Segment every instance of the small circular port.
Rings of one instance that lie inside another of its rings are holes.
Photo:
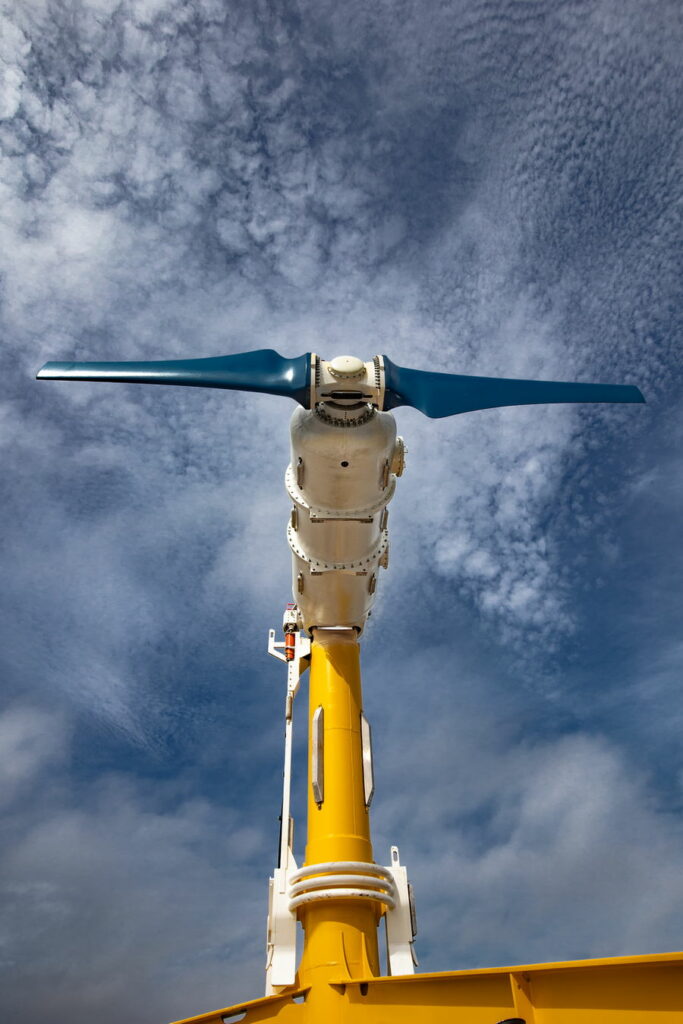
[[[344,468],[346,468],[349,466],[349,462],[345,460],[340,462],[340,466]]]

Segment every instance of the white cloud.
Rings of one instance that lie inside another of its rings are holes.
[[[421,657],[393,678],[396,707],[408,702],[407,712],[397,710],[382,725],[381,775],[377,796],[375,850],[381,860],[390,842],[398,842],[416,889],[422,946],[433,969],[492,963],[581,958],[674,949],[679,943],[678,921],[683,910],[681,821],[657,805],[651,782],[622,749],[601,734],[525,739],[514,733],[529,692],[506,694],[486,676],[475,678],[452,649]],[[518,921],[511,946],[509,921]],[[419,693],[411,692],[410,679],[418,680]]]
[[[54,799],[37,818],[15,824],[15,839],[3,853],[4,907],[0,946],[6,1012],[34,1022],[48,1014],[59,1020],[95,1014],[103,1023],[119,1021],[123,1005],[130,1023],[172,1018],[258,994],[261,983],[261,922],[267,899],[266,882],[254,870],[250,860],[262,857],[263,835],[240,825],[240,815],[202,800],[174,801],[170,809],[160,809],[160,786],[156,798],[123,778],[104,779],[91,791],[81,790],[78,807],[61,806]]]
[[[64,719],[57,714],[26,706],[14,705],[0,714],[0,801],[7,805],[24,793],[33,781],[52,765],[60,763],[64,757],[66,736]]]

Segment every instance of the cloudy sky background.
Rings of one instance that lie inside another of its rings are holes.
[[[647,406],[496,409],[436,422],[403,408],[396,415],[410,455],[391,513],[392,563],[363,643],[366,711],[373,724],[378,788],[373,809],[377,860],[396,842],[416,887],[420,932],[417,948],[423,970],[681,949],[683,945],[683,818],[681,577],[681,56],[683,17],[677,0],[377,2],[168,0],[0,3],[0,259],[2,263],[2,617],[0,989],[8,1020],[153,1024],[261,994],[267,882],[277,851],[284,673],[266,654],[267,628],[278,625],[290,586],[283,476],[288,457],[289,400],[191,389],[34,382],[44,360],[208,356],[272,346],[285,355],[385,352],[399,364],[467,373],[639,384]],[[303,846],[303,694],[299,699],[298,853]]]

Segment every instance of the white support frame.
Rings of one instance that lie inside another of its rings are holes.
[[[296,977],[296,951],[297,917],[289,908],[289,891],[291,875],[297,868],[292,849],[293,832],[291,814],[291,784],[293,721],[293,702],[299,688],[301,675],[309,664],[311,640],[295,630],[294,658],[288,661],[285,654],[286,644],[275,640],[275,629],[269,630],[268,653],[287,664],[287,687],[285,705],[285,737],[282,808],[282,818],[279,853],[279,864],[269,881],[269,902],[267,936],[266,995],[274,994],[282,988],[293,985]],[[285,626],[289,617],[296,623],[295,611],[285,613]]]
[[[415,935],[414,926],[414,909],[412,905],[411,891],[407,878],[407,869],[400,864],[399,850],[397,846],[391,846],[391,865],[387,866],[393,877],[396,895],[395,907],[387,909],[385,916],[388,966],[388,974],[392,976],[414,974],[417,963],[413,945]]]

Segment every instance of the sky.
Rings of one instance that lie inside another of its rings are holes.
[[[365,703],[375,745],[374,844],[380,864],[397,843],[416,892],[421,971],[675,950],[683,947],[683,640],[681,633],[681,140],[683,14],[677,0],[450,0],[346,0],[121,0],[0,2],[1,526],[0,705],[0,990],[7,1020],[157,1024],[262,994],[267,881],[277,855],[284,671],[266,652],[268,628],[278,626],[291,588],[285,486],[291,402],[284,398],[181,388],[34,381],[45,360],[194,358],[272,347],[287,356],[385,353],[402,366],[482,375],[637,384],[648,399],[645,406],[558,406],[488,410],[433,422],[410,408],[395,411],[409,454],[390,512],[391,563],[362,643]],[[296,704],[296,855],[305,839],[305,687]]]

